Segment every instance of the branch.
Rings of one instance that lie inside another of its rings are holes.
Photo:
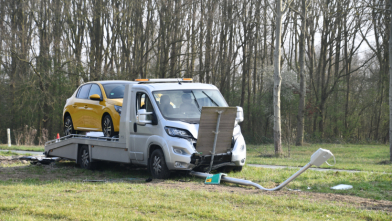
[[[290,5],[288,7],[293,11],[297,13],[299,15],[300,15],[301,18],[305,18],[304,17],[300,12],[295,9]]]
[[[270,1],[266,1],[268,7],[270,7],[272,11],[275,15],[276,17],[277,15],[276,11],[272,8],[272,7],[269,2]]]
[[[39,73],[31,62],[32,61],[28,61],[24,59],[21,59],[17,53],[11,49],[12,54],[19,60],[26,63],[30,65],[30,66],[33,70],[35,74],[39,77],[40,82],[39,85],[40,83],[40,88],[43,93],[45,91],[42,81],[42,77],[40,73]]]
[[[290,6],[293,1],[294,0],[290,0],[286,3],[284,4],[287,4],[284,10],[282,11],[284,15],[287,11],[289,7],[290,9]]]

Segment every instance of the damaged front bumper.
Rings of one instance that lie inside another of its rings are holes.
[[[212,168],[210,169],[214,170],[225,166],[242,166],[245,164],[246,158],[246,145],[243,136],[239,136],[234,142],[233,148],[231,152],[226,153],[222,154],[218,154],[214,155],[214,159]],[[203,156],[198,153],[195,153],[191,155],[191,159],[190,163],[194,165],[195,165],[194,170],[205,171],[209,168],[211,160],[212,155],[207,155]]]

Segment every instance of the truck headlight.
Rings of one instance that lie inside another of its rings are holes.
[[[187,152],[185,150],[178,148],[173,147],[173,152],[177,154],[183,155],[187,155]]]
[[[123,106],[120,106],[114,105],[115,110],[121,115],[122,107]]]
[[[193,138],[190,132],[189,131],[177,128],[170,127],[166,127],[164,128],[167,133],[169,136],[185,138],[186,139]]]

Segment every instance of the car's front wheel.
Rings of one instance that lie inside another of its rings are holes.
[[[105,137],[111,137],[115,136],[114,128],[112,118],[111,119],[110,115],[105,115],[102,122],[102,132],[103,132]]]
[[[64,121],[64,135],[67,136],[72,134],[76,134],[76,131],[74,129],[72,120],[71,116],[67,116]]]

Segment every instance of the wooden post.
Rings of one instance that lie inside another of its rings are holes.
[[[7,128],[7,133],[8,143],[8,147],[11,147],[11,139],[10,132],[10,128]]]

